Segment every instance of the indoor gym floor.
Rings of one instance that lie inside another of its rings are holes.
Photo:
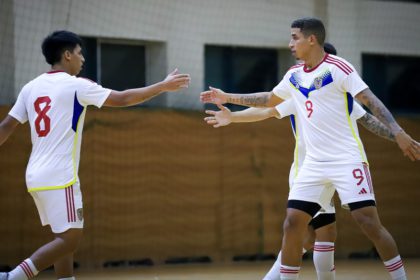
[[[271,266],[271,262],[265,261],[263,262],[237,263],[222,265],[211,264],[205,265],[166,265],[138,268],[132,268],[118,269],[110,268],[93,271],[76,270],[76,276],[77,280],[97,280],[102,279],[139,280],[261,280],[264,275]],[[385,280],[390,278],[383,265],[380,260],[337,260],[336,265],[337,271],[336,276],[336,280]],[[420,259],[404,259],[404,262],[409,280],[420,280]],[[316,275],[311,261],[306,259],[303,264],[299,280],[316,280]],[[37,279],[55,279],[52,271],[42,273]]]

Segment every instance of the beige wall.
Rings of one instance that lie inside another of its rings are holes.
[[[151,69],[147,76],[150,83],[162,78],[162,73],[178,67],[181,71],[191,73],[193,79],[190,88],[184,93],[166,96],[167,106],[173,107],[202,109],[197,97],[204,85],[204,45],[209,44],[280,48],[287,48],[289,37],[289,27],[292,20],[305,16],[317,16],[323,19],[327,25],[328,39],[336,45],[340,54],[361,70],[361,52],[388,53],[420,56],[420,32],[416,17],[420,12],[420,5],[416,4],[357,0],[350,1],[344,0],[260,0],[211,0],[63,0],[59,1],[47,0],[2,0],[2,7],[8,5],[14,16],[2,9],[2,19],[14,30],[6,30],[0,27],[1,38],[9,38],[15,43],[8,54],[0,53],[0,57],[13,58],[11,70],[15,76],[0,76],[0,104],[10,104],[26,82],[47,69],[40,51],[40,43],[47,33],[57,29],[69,29],[82,35],[109,38],[128,39],[151,42],[162,42],[165,46],[165,63],[162,62],[162,56],[158,56],[157,60],[162,70]],[[160,53],[155,51],[148,60],[153,63],[155,56]],[[1,46],[7,45],[7,41],[2,40]]]

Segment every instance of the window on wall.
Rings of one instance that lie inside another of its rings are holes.
[[[278,51],[275,49],[235,47],[211,46],[205,46],[205,90],[210,86],[220,88],[227,92],[245,93],[249,93],[267,91],[271,91],[277,83],[278,79]],[[233,111],[241,110],[247,107],[230,104],[226,105]],[[205,108],[214,108],[213,105],[207,104]]]
[[[362,54],[363,77],[365,81],[371,89],[392,112],[401,113],[420,113],[420,69],[418,65],[420,64],[420,57],[411,57],[387,55]]]
[[[105,87],[117,90],[122,90],[130,88],[144,87],[146,83],[145,54],[145,46],[141,45],[129,44],[115,41],[104,41],[94,38],[83,38],[83,52],[85,59],[85,63],[80,76],[88,78],[100,84]]]

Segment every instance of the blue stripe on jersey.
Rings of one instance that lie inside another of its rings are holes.
[[[76,133],[77,131],[77,125],[80,117],[83,112],[84,108],[79,102],[77,98],[77,92],[75,92],[74,103],[74,108],[72,122],[72,128]]]
[[[291,114],[293,115],[290,115],[290,120],[293,131],[296,136],[296,126],[295,119],[295,115]]]
[[[351,94],[347,92],[346,95],[347,93],[347,103],[348,109],[347,107],[349,115],[351,115],[353,108],[353,98]]]
[[[307,98],[308,98],[310,93],[315,90],[319,89],[333,82],[333,79],[330,71],[326,71],[319,77],[315,78],[311,85],[309,89],[304,87],[300,85],[295,77],[295,73],[293,73],[290,77],[289,81],[293,84],[293,86],[297,89]]]

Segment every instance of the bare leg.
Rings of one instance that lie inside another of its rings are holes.
[[[395,242],[393,238],[389,232],[383,227],[381,223],[378,215],[377,208],[373,206],[368,206],[352,211],[351,214],[362,230],[365,235],[373,242],[382,260],[385,261],[389,260],[399,255],[397,247]]]
[[[282,254],[281,259],[281,263],[288,266],[299,267],[301,263],[303,242],[305,236],[307,232],[307,226],[312,218],[310,215],[303,211],[296,209],[292,208],[288,208],[286,218],[284,222],[283,231]]]
[[[316,241],[325,242],[335,242],[337,235],[336,224],[334,221],[333,223],[323,226],[315,230],[316,240]]]
[[[57,279],[66,278],[72,277],[74,275],[73,266],[73,264],[74,256],[73,253],[62,258],[56,262],[54,264],[55,276],[56,274]]]
[[[55,239],[49,243],[46,244],[37,250],[30,258],[38,270],[41,271],[45,269],[58,262],[59,268],[64,270],[64,264],[65,262],[63,258],[65,258],[76,251],[81,239],[83,230],[81,229],[69,229],[68,231],[59,234],[55,234]]]
[[[316,235],[314,228],[312,226],[308,226],[307,228],[307,232],[304,238],[303,247],[306,251],[309,251],[313,249],[315,241]]]

